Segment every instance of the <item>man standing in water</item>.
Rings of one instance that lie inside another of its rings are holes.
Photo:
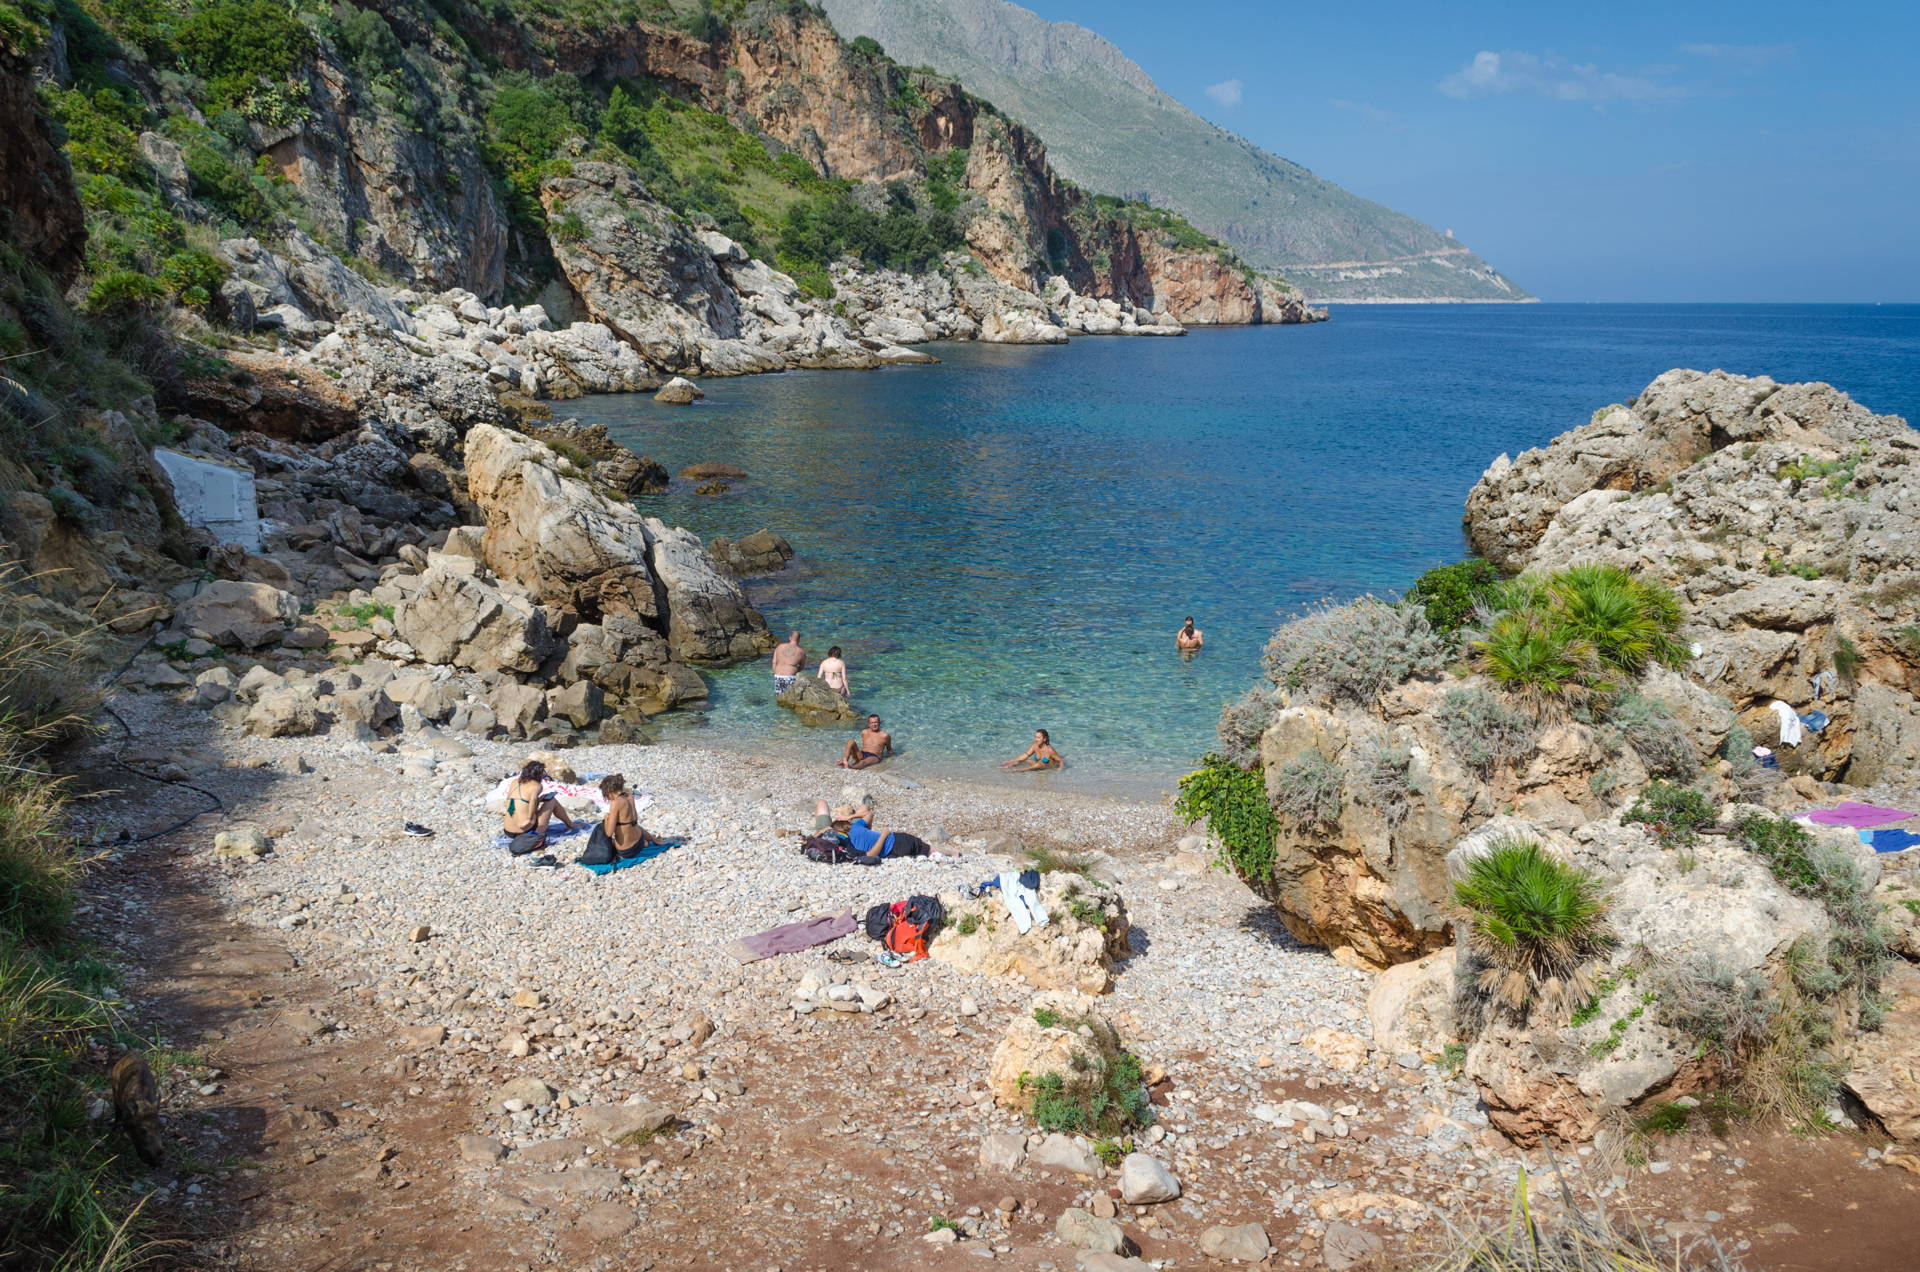
[[[1176,634],[1176,649],[1185,652],[1197,651],[1202,648],[1204,642],[1203,635],[1195,626],[1195,619],[1191,616],[1187,616],[1183,626]]]
[[[772,681],[776,695],[789,688],[806,665],[806,653],[800,642],[798,631],[791,631],[785,641],[774,647],[771,660]]]

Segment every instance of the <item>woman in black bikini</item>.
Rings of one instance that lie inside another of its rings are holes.
[[[537,761],[528,761],[509,790],[506,810],[501,829],[510,837],[516,838],[529,833],[537,833],[544,837],[551,819],[557,816],[569,830],[576,829],[576,825],[556,797],[542,789],[548,775],[544,763]]]
[[[619,856],[630,856],[656,843],[656,838],[639,823],[633,794],[627,788],[623,775],[615,774],[602,779],[599,788],[609,804],[601,826]]]

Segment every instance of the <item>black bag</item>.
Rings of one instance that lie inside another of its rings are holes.
[[[614,846],[603,825],[595,825],[591,833],[589,839],[577,862],[582,865],[611,865],[617,857]]]
[[[822,864],[849,864],[878,865],[880,858],[870,857],[857,851],[846,840],[829,833],[810,837],[803,841],[799,851],[810,860]]]
[[[944,920],[944,908],[936,897],[920,894],[909,896],[903,918],[924,929],[926,936],[930,939]]]
[[[864,919],[864,930],[872,940],[884,942],[893,924],[895,917],[890,903],[879,903],[869,908]]]
[[[546,844],[544,835],[536,831],[529,831],[512,837],[507,850],[515,857],[521,857],[540,850]]]

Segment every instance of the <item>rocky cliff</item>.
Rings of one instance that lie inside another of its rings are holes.
[[[1467,536],[1497,569],[1452,567],[1422,578],[1405,601],[1367,600],[1314,613],[1278,629],[1265,654],[1269,680],[1222,716],[1223,757],[1183,784],[1189,813],[1206,813],[1227,859],[1296,935],[1370,968],[1422,962],[1381,980],[1375,1031],[1432,1052],[1458,1042],[1495,1125],[1520,1140],[1591,1138],[1616,1114],[1726,1088],[1796,1116],[1824,1116],[1834,1088],[1808,1079],[1855,1052],[1858,1095],[1881,1121],[1905,1119],[1894,1047],[1858,1034],[1879,1018],[1878,987],[1907,924],[1899,884],[1875,899],[1880,862],[1855,836],[1778,817],[1855,792],[1910,789],[1920,773],[1920,527],[1913,523],[1920,441],[1903,420],[1871,413],[1829,386],[1675,370],[1545,447],[1493,462],[1467,500]],[[1600,920],[1569,936],[1507,874],[1475,875],[1476,862],[1529,845],[1565,878],[1585,879]],[[1749,1033],[1726,1033],[1738,1001],[1752,1014]],[[1775,1067],[1790,1053],[1803,1078],[1783,1079]]]

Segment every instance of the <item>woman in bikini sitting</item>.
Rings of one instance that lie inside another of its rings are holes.
[[[599,788],[609,804],[601,826],[619,857],[631,856],[659,841],[639,823],[633,793],[628,789],[623,775],[615,774],[602,779]]]
[[[501,828],[511,839],[533,832],[545,837],[550,821],[557,816],[569,830],[577,828],[567,811],[554,795],[542,789],[547,776],[545,765],[538,761],[529,761],[509,789],[506,809]]]
[[[1064,759],[1051,743],[1048,731],[1041,729],[1036,731],[1034,742],[1026,752],[1015,758],[1001,763],[1001,768],[1013,771],[1041,771],[1057,769],[1064,766]]]

